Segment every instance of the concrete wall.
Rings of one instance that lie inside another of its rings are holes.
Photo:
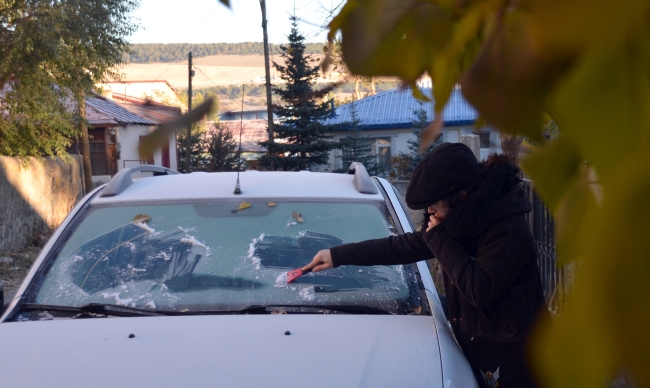
[[[57,159],[47,159],[42,161],[32,158],[27,159],[26,166],[17,158],[0,156],[0,252],[19,250],[29,246],[42,244],[50,233],[54,229],[63,221],[75,204],[84,194],[81,176],[80,161],[75,158],[69,164]]]

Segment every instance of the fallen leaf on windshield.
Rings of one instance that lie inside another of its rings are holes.
[[[282,310],[274,309],[271,313],[271,315],[276,315],[280,314],[281,315],[286,314],[288,313],[284,310]]]
[[[271,202],[268,202],[268,207],[276,207],[277,205],[277,203],[273,202],[269,201]]]
[[[241,210],[251,207],[251,203],[246,202],[242,202],[239,206],[237,210]]]
[[[151,222],[151,217],[147,215],[143,214],[137,214],[133,219],[133,223],[148,223],[150,220]]]
[[[182,309],[181,312],[189,312],[189,309],[185,308],[186,309]]]
[[[416,306],[418,307],[411,308],[411,313],[416,315],[420,315],[422,311],[422,306]]]
[[[302,214],[300,214],[294,211],[292,211],[292,217],[299,223],[303,223],[304,221],[304,217],[303,219]]]

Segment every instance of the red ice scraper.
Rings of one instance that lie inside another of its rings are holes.
[[[291,283],[293,281],[297,278],[305,274],[312,272],[312,269],[304,270],[302,268],[298,268],[287,272],[287,284]]]

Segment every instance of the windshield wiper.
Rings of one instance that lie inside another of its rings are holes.
[[[22,305],[22,309],[30,311],[31,310],[50,311],[76,313],[84,313],[115,316],[124,317],[149,316],[169,315],[167,312],[144,309],[133,307],[122,306],[110,304],[92,303],[87,304],[80,307],[69,306],[49,305],[27,303]]]
[[[271,305],[252,305],[244,307],[240,309],[232,310],[207,310],[191,311],[184,314],[185,315],[190,315],[194,314],[199,315],[217,315],[240,314],[271,314],[273,310],[286,309],[310,309],[322,311],[326,310],[335,311],[351,314],[391,315],[393,314],[383,309],[369,306],[345,305],[334,305],[280,304],[273,304]]]
[[[93,314],[109,316],[127,317],[150,316],[173,315],[177,316],[184,315],[234,315],[257,314],[271,314],[274,310],[291,309],[299,309],[323,311],[332,311],[353,314],[384,315],[392,315],[391,312],[376,307],[360,305],[320,305],[296,304],[251,305],[239,309],[229,310],[201,310],[180,312],[174,311],[153,310],[109,304],[95,303],[90,303],[80,307],[37,304],[22,304],[22,310],[29,310],[64,312],[83,314]],[[297,311],[297,313],[315,313],[307,311]]]
[[[169,315],[169,313],[163,311],[124,306],[111,304],[93,303],[89,303],[80,307],[83,312],[127,317],[132,316],[152,316]]]

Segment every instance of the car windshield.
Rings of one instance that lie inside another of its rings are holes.
[[[397,232],[397,227],[383,202],[291,202],[266,200],[249,202],[142,204],[91,207],[50,260],[30,293],[28,301],[35,304],[78,307],[93,303],[101,303],[179,312],[230,311],[254,305],[270,306],[277,305],[360,305],[377,307],[392,313],[403,314],[420,306],[417,275],[411,266],[342,267],[304,275],[286,285],[286,271],[305,266],[319,250],[346,243],[388,236]]]

